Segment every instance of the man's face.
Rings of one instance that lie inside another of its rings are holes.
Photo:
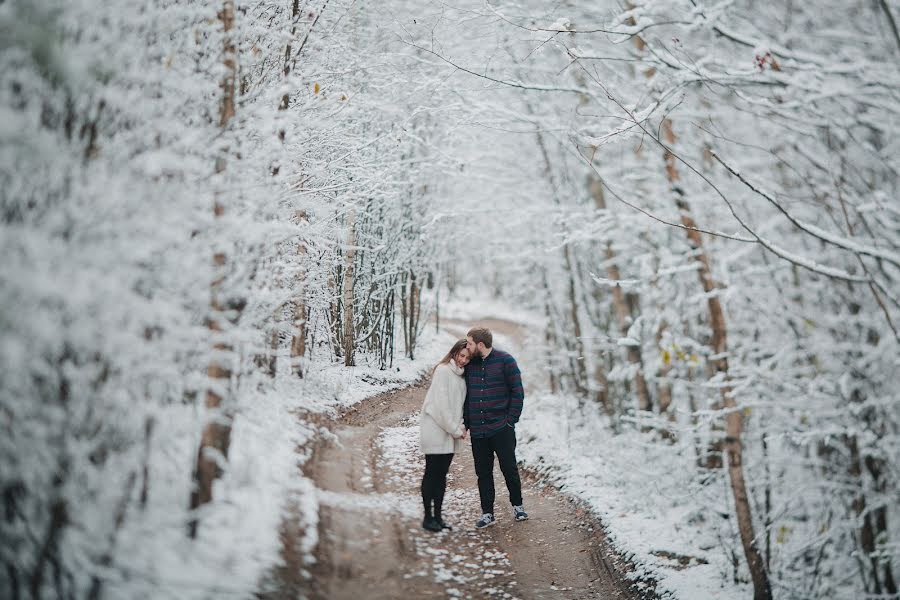
[[[466,347],[471,357],[480,356],[480,353],[478,348],[471,336],[467,336],[467,345]]]

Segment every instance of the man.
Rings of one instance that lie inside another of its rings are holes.
[[[520,480],[515,453],[516,442],[515,429],[523,408],[524,394],[520,372],[515,360],[510,354],[492,347],[492,333],[487,328],[472,328],[467,335],[467,346],[472,360],[465,368],[464,374],[467,390],[463,413],[465,426],[470,432],[473,456],[483,514],[474,527],[482,529],[495,523],[494,508],[495,492],[493,478],[494,455],[496,455],[509,492],[509,498],[517,521],[527,520],[528,516],[523,507]]]

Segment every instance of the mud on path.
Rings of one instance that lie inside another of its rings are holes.
[[[473,523],[480,515],[476,478],[468,448],[453,458],[444,505],[444,517],[455,529],[434,534],[421,528],[422,510],[419,488],[424,462],[418,450],[418,413],[428,386],[422,383],[363,401],[332,424],[333,439],[321,441],[303,470],[316,484],[319,506],[318,541],[315,564],[307,565],[295,550],[300,534],[291,515],[287,515],[282,530],[284,564],[269,575],[262,598],[307,598],[311,600],[365,600],[436,598],[600,599],[639,598],[622,574],[628,569],[623,560],[613,554],[597,520],[590,513],[522,467],[523,497],[531,519],[515,523],[502,476],[495,466],[497,525],[476,531]],[[456,335],[454,323],[446,328]]]

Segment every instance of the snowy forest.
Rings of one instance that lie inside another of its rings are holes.
[[[394,571],[391,592],[329,595],[316,586],[330,567],[320,546],[334,542],[322,507],[335,501],[304,466],[331,437],[334,421],[372,398],[421,382],[468,326],[491,318],[517,326],[496,336],[518,358],[527,391],[517,447],[527,486],[565,495],[601,526],[604,557],[616,556],[627,593],[636,598],[900,599],[900,4],[896,0],[724,1],[352,0],[0,0],[0,598],[412,598],[404,581],[438,582],[445,597],[587,598],[562,580],[537,593],[521,570],[507,588],[479,588],[448,560],[428,571],[443,545],[421,550],[422,571]],[[395,510],[396,531],[407,532],[405,506],[419,507],[417,480],[408,493],[372,494],[368,510]],[[404,455],[402,431],[379,432],[380,453]],[[436,543],[462,547],[468,512]],[[422,477],[413,454],[404,476]],[[515,566],[519,543],[502,549]],[[453,463],[471,468],[465,451]]]

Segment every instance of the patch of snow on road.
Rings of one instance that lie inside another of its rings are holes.
[[[459,479],[460,462],[471,458],[465,452],[455,457],[448,478],[448,486],[443,505],[443,519],[454,526],[453,530],[434,533],[425,530],[420,526],[423,510],[419,488],[424,468],[424,456],[419,452],[418,431],[418,413],[411,415],[398,426],[386,428],[379,435],[376,447],[379,474],[392,490],[392,498],[396,503],[394,508],[413,520],[407,530],[416,554],[429,569],[425,571],[403,575],[407,578],[415,576],[430,576],[438,583],[452,585],[445,590],[448,596],[462,598],[481,598],[486,596],[508,599],[516,597],[504,588],[513,589],[511,564],[506,554],[493,547],[483,532],[474,530],[473,523],[476,515],[480,514],[477,489],[457,487],[453,482]]]

